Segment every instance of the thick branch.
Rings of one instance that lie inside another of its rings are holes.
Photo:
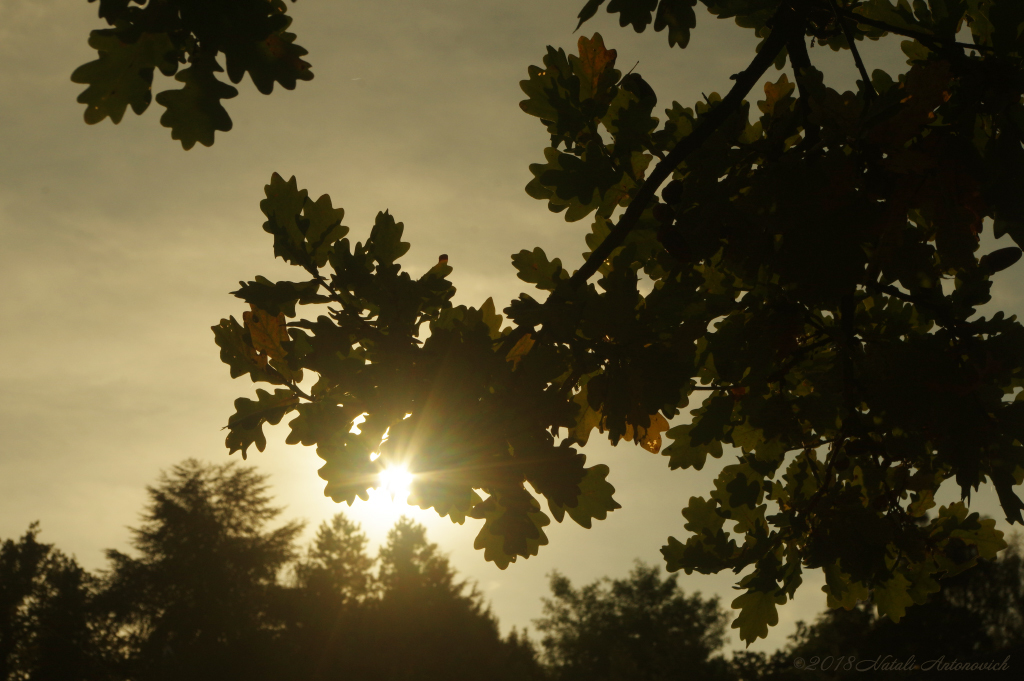
[[[689,154],[695,151],[727,120],[740,109],[744,98],[764,74],[793,35],[803,33],[803,16],[790,7],[784,7],[776,17],[775,26],[759,52],[747,68],[735,76],[736,83],[720,104],[711,110],[697,129],[687,137],[681,140],[664,159],[657,164],[611,232],[593,252],[582,267],[572,275],[569,282],[573,289],[585,283],[616,248],[622,244],[661,185],[686,158]]]

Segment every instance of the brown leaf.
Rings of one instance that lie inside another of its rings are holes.
[[[789,82],[787,75],[784,73],[776,83],[766,82],[764,88],[766,99],[757,103],[759,109],[764,113],[773,116],[776,104],[786,98],[793,92],[795,85]]]
[[[625,431],[622,440],[631,440],[638,444],[644,449],[655,454],[659,453],[662,443],[661,434],[669,429],[668,421],[659,412],[649,416],[649,423],[647,427],[636,426],[627,422]],[[604,421],[600,430],[604,431]]]
[[[604,45],[602,36],[596,32],[591,40],[581,35],[578,42],[580,70],[581,72],[577,74],[581,81],[581,89],[580,96],[581,100],[594,97],[600,90],[601,80],[605,73],[614,67],[617,54],[615,50],[607,50]]]
[[[283,313],[273,316],[251,304],[251,312],[245,312],[243,316],[244,326],[249,332],[252,341],[252,345],[256,352],[256,360],[265,368],[269,359],[282,360],[287,354],[280,343],[290,340],[286,328],[286,320]]]

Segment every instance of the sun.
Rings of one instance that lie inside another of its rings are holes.
[[[409,495],[413,476],[405,466],[393,465],[387,467],[379,473],[379,489],[392,497],[392,499],[404,501]]]

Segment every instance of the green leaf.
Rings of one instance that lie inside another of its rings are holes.
[[[341,240],[348,233],[349,228],[341,224],[345,212],[343,208],[333,208],[331,197],[324,193],[317,201],[313,202],[307,198],[303,206],[303,216],[306,222],[304,238],[307,253],[314,264],[318,267],[323,267],[328,261],[335,243]]]
[[[786,600],[785,595],[777,595],[754,590],[750,590],[735,599],[730,606],[734,609],[739,609],[740,613],[730,627],[739,629],[740,637],[748,646],[758,638],[767,638],[768,626],[775,626],[778,622],[777,604],[783,604]]]
[[[660,31],[668,27],[668,39],[670,47],[677,45],[681,48],[687,47],[690,39],[690,30],[696,27],[696,16],[693,8],[696,4],[696,0],[661,0],[658,7],[654,27],[655,31]]]
[[[496,313],[494,303],[492,298],[489,296],[479,310],[484,323],[488,328],[490,337],[495,340],[501,337],[501,326],[503,319],[502,315]]]
[[[318,294],[321,285],[316,281],[298,282],[290,282],[284,281],[272,282],[261,276],[257,276],[254,282],[239,282],[240,289],[231,294],[263,310],[272,315],[283,313],[288,317],[295,317],[295,304],[311,304],[328,302],[330,298]]]
[[[585,5],[578,14],[579,22],[575,30],[578,30],[582,24],[594,16],[600,7],[606,0],[588,0]]]
[[[632,25],[637,34],[641,32],[652,22],[652,14],[658,4],[658,0],[611,0],[607,9],[608,13],[620,13],[619,22],[622,27]]]
[[[162,71],[172,73],[176,67],[178,50],[166,33],[142,33],[133,43],[124,43],[118,30],[98,30],[91,33],[88,44],[99,52],[99,59],[78,67],[71,76],[72,82],[90,85],[76,100],[87,105],[84,116],[87,124],[95,124],[109,116],[113,123],[119,124],[129,104],[136,114],[142,114],[148,107],[152,99],[151,89],[154,67],[160,67]]]
[[[194,56],[192,65],[178,73],[175,79],[185,84],[182,89],[165,91],[158,94],[155,101],[168,109],[160,119],[161,124],[172,129],[172,139],[181,141],[184,150],[190,149],[198,142],[208,147],[213,144],[215,131],[230,131],[233,122],[219,101],[235,97],[238,93],[235,88],[216,79],[213,73],[224,71],[211,55]]]
[[[851,610],[860,602],[868,599],[870,595],[868,588],[862,583],[853,581],[849,575],[842,572],[838,564],[833,563],[822,566],[827,583],[820,589],[827,595],[826,603],[828,608],[835,609],[842,607],[846,610]]]
[[[613,136],[615,144],[613,153],[627,162],[633,153],[650,147],[649,138],[659,120],[651,115],[657,103],[657,99],[652,89],[637,73],[631,73],[624,77],[618,92],[610,104],[602,122]],[[629,172],[634,173],[632,166],[625,165]]]
[[[693,423],[674,427],[665,434],[674,440],[672,444],[662,450],[662,455],[669,457],[669,465],[671,469],[686,468],[692,467],[696,470],[701,470],[705,464],[707,456],[710,455],[715,458],[720,458],[723,453],[721,442],[716,440],[703,444],[696,445],[692,444],[690,433]]]
[[[923,604],[927,602],[930,595],[939,592],[941,588],[939,583],[933,576],[937,570],[932,561],[925,561],[909,567],[905,572],[909,576],[910,582],[908,593],[915,604]]]
[[[274,249],[275,255],[292,264],[303,266],[308,262],[308,254],[304,246],[305,238],[299,226],[300,215],[308,201],[308,193],[306,189],[299,190],[295,176],[291,177],[287,182],[276,172],[272,174],[270,183],[264,187],[266,198],[260,202],[260,209],[268,219],[263,225],[263,229],[274,236]]]
[[[369,253],[380,265],[390,265],[403,256],[410,248],[410,243],[400,241],[404,230],[404,223],[396,223],[393,217],[385,210],[377,214],[371,234],[366,246]]]
[[[548,544],[548,540],[542,528],[551,522],[540,509],[539,504],[530,494],[521,489],[504,492],[500,496],[494,495],[476,505],[468,515],[485,521],[473,544],[475,549],[484,551],[485,560],[495,563],[500,569],[504,569],[519,557],[528,558],[538,553],[539,546]]]
[[[512,262],[518,273],[518,277],[525,282],[533,284],[542,290],[554,291],[557,286],[558,282],[568,279],[569,275],[563,270],[560,259],[548,260],[546,254],[539,246],[532,251],[523,250],[512,256]]]
[[[592,519],[605,520],[608,513],[622,507],[612,498],[615,488],[605,480],[609,472],[608,466],[602,464],[585,469],[586,473],[578,485],[580,491],[575,506],[561,505],[549,499],[549,507],[556,520],[561,523],[566,513],[576,522],[584,528],[590,529],[592,525]]]
[[[888,616],[893,623],[898,623],[905,614],[906,608],[914,604],[914,599],[909,592],[911,584],[901,572],[897,571],[892,578],[880,586],[876,586],[873,591],[873,600],[877,607],[880,616]]]
[[[218,325],[211,327],[215,336],[215,341],[221,349],[220,358],[222,362],[229,365],[231,378],[236,378],[248,373],[253,382],[261,381],[275,383],[283,383],[281,379],[268,370],[266,362],[261,361],[248,333],[233,317],[222,319]]]
[[[226,50],[226,65],[230,79],[236,83],[240,82],[244,73],[248,72],[257,90],[263,94],[271,94],[275,82],[289,90],[294,89],[298,80],[310,81],[313,77],[309,64],[300,58],[307,54],[307,50],[294,43],[296,36],[281,29],[273,32],[257,40],[235,42],[230,49]]]
[[[369,497],[368,490],[376,487],[379,483],[380,468],[375,462],[371,461],[368,452],[337,450],[319,445],[317,454],[326,461],[319,471],[319,476],[327,482],[323,493],[337,503],[353,504],[356,498],[366,501]]]
[[[571,154],[561,153],[555,148],[544,149],[546,164],[532,164],[529,169],[535,178],[526,187],[527,194],[536,199],[548,201],[551,212],[560,212],[567,209],[566,220],[571,222],[582,219],[600,207],[604,210],[599,214],[609,216],[621,195],[605,207],[604,196],[623,179],[623,172],[614,166],[602,147],[590,143],[581,158]]]
[[[715,535],[724,527],[725,517],[718,513],[719,505],[715,499],[707,500],[701,497],[690,497],[688,506],[682,510],[682,515],[689,521],[683,525],[688,530],[698,535],[706,535],[710,537]]]
[[[264,451],[267,443],[261,427],[265,422],[275,426],[288,413],[296,408],[299,400],[290,389],[276,389],[272,395],[265,390],[257,389],[257,400],[239,398],[235,400],[235,413],[229,418],[227,427],[229,433],[225,442],[230,452],[241,451],[243,459],[247,458],[247,448],[254,443],[260,452]]]

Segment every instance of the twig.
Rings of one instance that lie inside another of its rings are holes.
[[[838,7],[835,0],[828,0],[831,8],[846,38],[856,64],[865,85],[865,89],[868,99],[872,101],[877,98],[877,93],[874,89],[867,71],[856,44],[856,42],[848,25]]]
[[[803,16],[790,7],[784,5],[777,16],[776,26],[766,40],[761,50],[746,69],[737,75],[735,84],[719,105],[710,110],[703,122],[694,132],[680,141],[665,158],[657,164],[611,232],[591,254],[582,267],[573,274],[569,281],[571,288],[578,287],[587,281],[616,248],[622,244],[661,185],[690,154],[695,151],[727,120],[739,110],[744,98],[763,75],[789,40],[791,35],[803,29]]]
[[[881,29],[887,32],[912,38],[923,44],[937,49],[941,44],[934,34],[894,26],[883,21],[868,18],[843,8],[840,12],[846,17],[851,19],[857,23]],[[986,52],[995,52],[994,48],[970,43],[954,42],[948,44],[955,47],[966,49],[973,49]]]

